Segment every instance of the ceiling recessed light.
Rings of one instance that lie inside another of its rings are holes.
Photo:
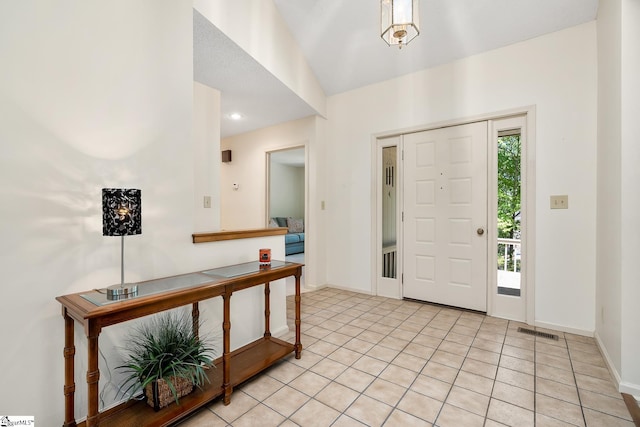
[[[234,120],[238,120],[242,119],[242,115],[239,113],[232,113],[229,115],[230,119]]]

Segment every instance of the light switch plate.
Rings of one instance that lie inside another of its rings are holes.
[[[211,208],[211,196],[204,196],[204,208]]]
[[[554,195],[550,196],[550,208],[553,209],[568,209],[568,195]]]

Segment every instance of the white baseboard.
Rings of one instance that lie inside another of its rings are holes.
[[[350,288],[337,285],[328,284],[328,285],[323,286],[329,288],[347,291],[357,293],[368,295],[374,295],[376,294],[370,291],[365,291],[363,290]]]
[[[624,393],[632,395],[636,400],[640,402],[640,385],[626,382],[621,382],[619,386],[619,392]]]
[[[314,285],[305,283],[304,286],[302,286],[303,289],[307,291],[313,291],[325,288],[328,285]],[[304,292],[302,289],[301,292]]]
[[[640,385],[627,382],[622,380],[620,375],[612,361],[598,333],[596,331],[595,335],[595,339],[599,349],[604,359],[608,369],[612,376],[614,380],[619,392],[628,394],[633,395],[636,400],[640,400]]]
[[[594,336],[594,331],[574,328],[545,322],[535,321],[534,324],[535,326],[557,331],[570,333],[583,336],[592,337]]]
[[[621,378],[602,341],[598,333],[596,332],[594,337],[597,345],[602,355],[609,371],[613,378],[615,382],[616,387],[620,390]]]
[[[272,336],[279,338],[285,335],[290,332],[290,331],[287,325],[286,324],[281,327],[275,330],[276,331],[271,331]]]

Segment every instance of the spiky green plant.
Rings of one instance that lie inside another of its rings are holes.
[[[167,312],[152,318],[150,321],[138,325],[130,334],[127,340],[127,354],[123,365],[116,367],[129,374],[123,383],[121,388],[123,395],[135,396],[149,384],[160,379],[165,379],[177,403],[178,397],[175,387],[169,378],[176,376],[188,379],[196,386],[200,387],[205,381],[209,382],[205,369],[212,365],[213,347],[206,341],[193,334],[191,317],[173,312]]]

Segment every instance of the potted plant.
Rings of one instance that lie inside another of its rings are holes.
[[[133,330],[128,339],[127,354],[123,364],[116,369],[123,369],[128,375],[122,385],[123,393],[133,397],[144,391],[148,404],[157,411],[184,396],[192,391],[194,386],[200,386],[209,380],[205,370],[212,365],[213,348],[205,341],[196,336],[193,331],[193,324],[190,317],[172,312],[168,312],[154,317],[148,322],[140,324]]]

